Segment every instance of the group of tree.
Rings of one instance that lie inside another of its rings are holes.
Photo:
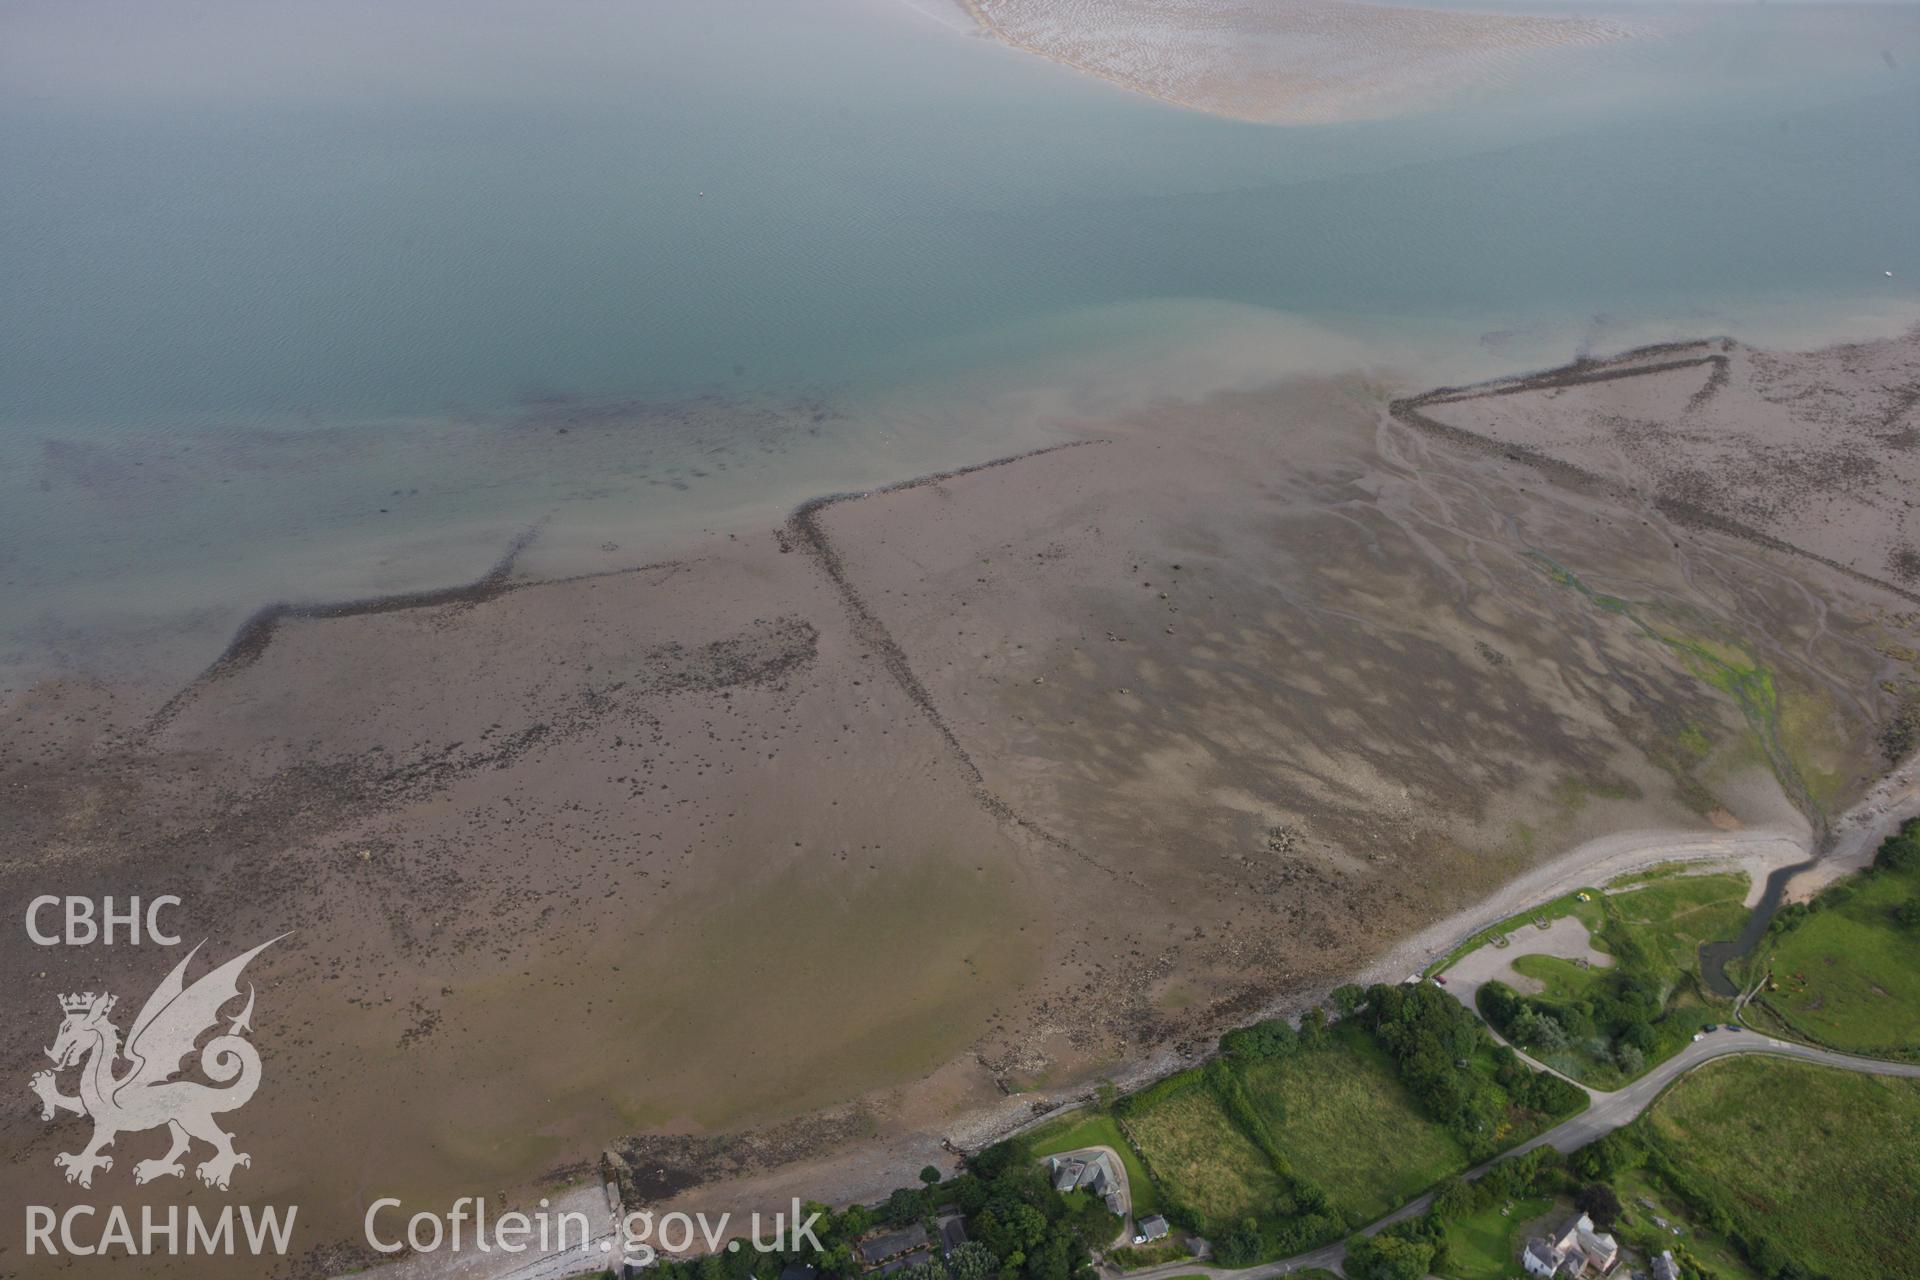
[[[1884,840],[1876,852],[1872,867],[1878,871],[1903,874],[1920,872],[1920,819],[1909,819],[1903,823],[1898,831]]]
[[[1486,1020],[1507,1039],[1544,1057],[1575,1049],[1598,1061],[1609,1061],[1628,1077],[1640,1074],[1660,1040],[1654,1025],[1664,1016],[1672,975],[1656,975],[1637,940],[1626,934],[1610,934],[1607,940],[1615,955],[1615,965],[1595,978],[1578,998],[1554,1000],[1523,996],[1505,983],[1490,982],[1481,987],[1477,1003]]]
[[[814,1266],[825,1280],[852,1280],[866,1268],[856,1250],[860,1241],[876,1231],[924,1224],[933,1247],[927,1260],[889,1273],[889,1280],[1092,1280],[1090,1249],[1108,1244],[1122,1225],[1099,1198],[1086,1191],[1056,1192],[1043,1165],[1023,1143],[1009,1142],[991,1147],[969,1160],[966,1171],[945,1183],[932,1165],[921,1171],[920,1186],[900,1187],[876,1206],[855,1205],[836,1211],[815,1203],[805,1208],[820,1215],[812,1230],[821,1247],[793,1253],[724,1250],[698,1259],[658,1261],[649,1271],[650,1280],[771,1280],[795,1261]],[[944,1208],[963,1214],[970,1239],[942,1258],[936,1216]]]
[[[1043,1161],[1034,1157],[1028,1145],[1017,1140],[998,1144],[969,1159],[967,1172],[944,1186],[951,1200],[966,1215],[971,1239],[983,1246],[994,1262],[994,1270],[1005,1280],[1084,1280],[1091,1275],[1091,1250],[1109,1243],[1120,1232],[1121,1220],[1107,1209],[1103,1200],[1089,1191],[1054,1191]]]
[[[1920,881],[1920,820],[1910,819],[1893,835],[1884,840],[1876,853],[1871,869],[1873,873],[1901,875]],[[1920,891],[1894,907],[1895,923],[1908,930],[1920,931]]]
[[[1446,1265],[1446,1243],[1443,1226],[1437,1238],[1421,1234],[1429,1221],[1424,1218],[1389,1228],[1373,1236],[1356,1236],[1349,1241],[1344,1270],[1351,1280],[1420,1280]]]
[[[1511,1050],[1493,1044],[1474,1014],[1434,984],[1377,985],[1369,989],[1357,1017],[1391,1059],[1402,1081],[1430,1117],[1451,1130],[1473,1155],[1487,1155],[1507,1145],[1516,1127],[1574,1112],[1586,1100],[1582,1090],[1554,1076],[1529,1069]],[[1491,1064],[1491,1071],[1476,1068],[1479,1060]]]

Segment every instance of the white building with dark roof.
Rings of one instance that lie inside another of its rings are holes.
[[[1520,1258],[1528,1275],[1559,1280],[1575,1280],[1586,1276],[1603,1277],[1609,1275],[1619,1263],[1619,1247],[1613,1236],[1596,1230],[1590,1217],[1583,1213],[1567,1223],[1555,1236],[1531,1238],[1527,1243]]]

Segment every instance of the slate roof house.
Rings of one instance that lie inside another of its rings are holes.
[[[1049,1158],[1049,1168],[1055,1190],[1062,1192],[1085,1189],[1103,1197],[1117,1188],[1117,1181],[1113,1176],[1105,1153],[1100,1153],[1086,1160],[1056,1156]]]
[[[1610,1234],[1596,1231],[1590,1217],[1584,1213],[1569,1222],[1556,1235],[1529,1239],[1520,1260],[1530,1276],[1568,1280],[1589,1276],[1604,1277],[1611,1273],[1619,1261],[1619,1246]]]
[[[929,1243],[928,1235],[923,1225],[916,1223],[908,1227],[871,1236],[856,1246],[860,1256],[870,1267],[926,1249]]]

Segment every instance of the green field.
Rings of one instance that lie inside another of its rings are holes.
[[[1269,1159],[1234,1124],[1198,1073],[1182,1086],[1166,1090],[1127,1117],[1128,1128],[1158,1180],[1188,1208],[1210,1222],[1228,1223],[1271,1211],[1278,1199],[1280,1179]]]
[[[1448,1280],[1505,1280],[1519,1273],[1518,1254],[1529,1225],[1542,1216],[1553,1206],[1553,1201],[1542,1198],[1493,1205],[1474,1214],[1449,1222],[1447,1229],[1448,1257],[1443,1271]]]
[[[1026,1138],[1036,1158],[1092,1146],[1108,1146],[1118,1152],[1127,1172],[1132,1208],[1136,1216],[1157,1213],[1160,1207],[1158,1192],[1147,1170],[1113,1116],[1103,1111],[1076,1111],[1037,1128]]]
[[[1813,1274],[1868,1277],[1912,1275],[1917,1272],[1913,1224],[1920,1221],[1920,1084],[1755,1055],[1710,1063],[1683,1077],[1639,1122],[1666,1159],[1696,1213],[1705,1203],[1728,1234],[1754,1239]]]
[[[1829,891],[1815,911],[1773,943],[1770,956],[1773,987],[1764,997],[1768,1008],[1798,1034],[1836,1048],[1881,1055],[1920,1056],[1920,928],[1898,924],[1892,914],[1899,905],[1920,896],[1920,873],[1879,871]]]
[[[1646,954],[1674,974],[1696,971],[1698,946],[1705,941],[1730,940],[1738,935],[1749,914],[1743,902],[1751,884],[1748,876],[1739,872],[1662,878],[1625,892],[1605,894],[1596,905],[1604,907],[1603,939],[1625,937],[1637,942]]]
[[[1361,1027],[1342,1024],[1329,1033],[1325,1042],[1285,1057],[1249,1063],[1242,1075],[1250,1096],[1295,1172],[1320,1186],[1351,1220],[1369,1222],[1470,1163],[1458,1142],[1441,1126],[1426,1117],[1398,1079],[1389,1060]]]

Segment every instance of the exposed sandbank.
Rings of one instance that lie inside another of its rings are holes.
[[[1430,107],[1462,89],[1498,81],[1524,62],[1550,50],[1630,39],[1637,31],[1621,22],[1585,18],[1496,14],[1331,0],[958,0],[984,31],[1011,45],[1156,99],[1236,119],[1267,123],[1316,123],[1377,117]]]

